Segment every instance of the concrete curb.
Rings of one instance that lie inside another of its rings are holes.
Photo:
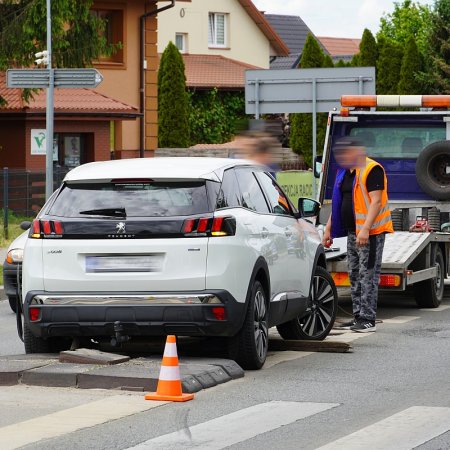
[[[140,391],[155,391],[159,375],[161,356],[134,359],[120,364],[104,366],[88,364],[60,363],[57,359],[57,355],[31,355],[0,357],[0,385],[7,386],[19,384],[52,387],[75,387],[85,389],[116,389]],[[180,364],[181,379],[184,393],[192,393],[230,381],[244,376],[244,370],[232,360],[189,357],[181,359]]]

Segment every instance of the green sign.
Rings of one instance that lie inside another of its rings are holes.
[[[304,197],[313,198],[313,191],[312,187],[313,175],[312,171],[284,171],[276,173],[276,179],[295,206],[298,204],[298,199]]]

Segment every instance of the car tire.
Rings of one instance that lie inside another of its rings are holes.
[[[45,339],[40,337],[36,337],[31,331],[28,326],[26,322],[24,324],[24,340],[25,350],[26,354],[47,353],[59,353],[60,351],[69,350],[71,341],[67,338],[61,337],[58,338],[54,337]]]
[[[335,284],[331,276],[324,268],[317,266],[315,270],[312,284],[307,312],[301,316],[283,324],[277,326],[277,329],[282,338],[288,340],[323,340],[329,333],[333,327],[337,312],[338,306],[338,296]]]
[[[241,329],[236,336],[229,338],[228,347],[229,356],[237,362],[243,369],[257,370],[263,366],[266,359],[268,347],[268,312],[266,294],[262,285],[259,281],[255,281],[252,285],[245,318]]]
[[[439,141],[431,144],[421,151],[416,162],[416,175],[418,183],[422,190],[436,200],[450,200],[450,174],[447,172],[450,165],[450,141]]]
[[[444,295],[444,283],[445,265],[443,255],[441,249],[437,246],[435,246],[431,254],[431,262],[430,267],[436,266],[438,274],[436,278],[422,281],[413,285],[415,300],[417,305],[421,308],[436,308],[440,305]]]
[[[17,297],[13,296],[8,296],[9,304],[11,309],[15,314],[17,310]]]

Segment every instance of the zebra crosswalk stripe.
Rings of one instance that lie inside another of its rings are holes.
[[[206,448],[210,450],[219,450],[247,440],[266,432],[272,431],[278,428],[338,406],[334,403],[320,403],[273,401],[252,406],[193,426],[179,431],[151,439],[127,450],[168,450],[182,450],[198,448]]]
[[[450,408],[444,407],[438,407],[414,406],[398,413],[321,447],[315,450],[358,450],[367,445],[371,450],[410,450],[433,439],[438,436],[450,430]]]

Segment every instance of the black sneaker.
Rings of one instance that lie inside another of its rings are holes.
[[[352,326],[356,325],[357,322],[356,319],[353,319],[350,321],[339,324],[336,325],[336,328],[346,330],[350,330]]]
[[[375,332],[376,328],[375,321],[371,321],[363,319],[361,319],[357,321],[355,325],[353,325],[350,329],[355,332],[365,333],[370,332]]]

